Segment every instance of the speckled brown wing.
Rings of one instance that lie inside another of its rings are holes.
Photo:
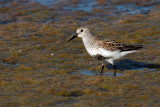
[[[123,48],[123,44],[121,44],[121,43],[114,40],[107,39],[107,38],[102,37],[100,38],[99,39],[99,43],[104,49],[112,51],[121,50],[119,49]]]
[[[123,51],[127,51],[138,50],[144,47],[141,45],[135,45],[123,44],[114,40],[107,39],[103,37],[102,37],[98,39],[99,41],[99,43],[104,49],[112,51],[117,51],[115,50]]]

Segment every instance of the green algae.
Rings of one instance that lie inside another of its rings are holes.
[[[26,6],[24,9],[17,4],[13,4],[7,8],[0,8],[2,12],[10,14],[12,12],[16,16],[18,21],[13,23],[3,24],[0,27],[0,46],[1,44],[0,53],[0,87],[1,89],[0,106],[98,106],[135,106],[139,107],[146,106],[159,106],[159,96],[160,92],[159,88],[160,78],[159,80],[160,72],[159,74],[160,69],[158,68],[131,69],[123,70],[118,69],[117,72],[123,74],[118,77],[114,77],[99,75],[85,75],[81,74],[80,70],[88,70],[98,74],[101,68],[101,63],[88,55],[82,43],[81,39],[76,39],[70,43],[66,42],[71,34],[75,32],[76,28],[79,27],[79,23],[89,26],[94,32],[94,33],[114,39],[121,42],[127,43],[144,44],[144,49],[138,53],[127,56],[126,58],[140,62],[153,63],[159,64],[159,56],[160,52],[159,49],[160,45],[159,36],[160,18],[159,9],[155,10],[148,14],[144,15],[139,14],[135,15],[117,16],[107,17],[107,22],[100,17],[92,18],[85,21],[79,20],[84,17],[88,17],[94,15],[91,13],[80,11],[70,13],[70,17],[66,14],[58,15],[58,11],[44,7],[38,4],[33,4],[36,6]],[[44,23],[48,20],[54,20],[56,18],[60,21]],[[105,72],[113,72],[113,69],[105,68]],[[98,9],[93,12],[99,13],[104,11]],[[98,0],[99,3],[102,3],[106,0]],[[13,10],[9,9],[13,6]],[[10,17],[12,18],[12,13]]]

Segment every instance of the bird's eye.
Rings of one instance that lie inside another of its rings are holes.
[[[81,29],[81,32],[83,32],[83,29]]]

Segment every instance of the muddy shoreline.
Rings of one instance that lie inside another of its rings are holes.
[[[25,0],[0,0],[0,83],[0,106],[5,107],[14,106],[12,107],[27,106],[37,106],[76,107],[93,106],[97,107],[102,106],[144,107],[160,107],[159,97],[160,98],[160,51],[160,9],[159,0],[134,0],[136,1],[128,0],[126,2],[119,0],[89,0],[85,1],[81,0],[47,0],[46,2],[39,0],[35,0],[39,2]],[[77,39],[70,43],[67,42],[68,38],[74,33],[79,26],[87,26],[95,33],[118,41],[124,43],[140,44],[144,46],[144,49],[134,54],[129,55],[122,59],[115,62],[117,69],[118,76],[116,77],[111,76],[113,73],[113,69],[109,64],[104,71],[104,75],[97,75],[101,68],[101,62],[100,62],[88,55],[82,43],[81,39]]]

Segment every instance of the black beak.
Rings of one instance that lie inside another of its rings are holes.
[[[77,37],[78,37],[77,33],[73,35],[68,41],[68,42],[72,40]]]

